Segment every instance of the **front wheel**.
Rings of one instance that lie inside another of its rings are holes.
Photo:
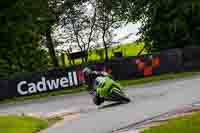
[[[102,104],[104,101],[104,99],[96,96],[93,98],[93,103],[98,106]]]
[[[131,102],[130,98],[129,98],[124,94],[125,93],[120,90],[113,90],[111,94],[112,97],[114,97],[119,101],[123,103],[127,103]]]

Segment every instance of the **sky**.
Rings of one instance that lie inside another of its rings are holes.
[[[135,24],[131,23],[128,23],[127,25],[115,30],[114,33],[115,34],[117,35],[113,38],[113,42],[119,42],[121,44],[132,42],[137,40],[139,37],[140,36],[136,35],[139,31],[139,29],[137,29],[141,26],[141,22],[140,24],[139,22]],[[127,38],[123,38],[126,37],[128,35],[131,35]]]

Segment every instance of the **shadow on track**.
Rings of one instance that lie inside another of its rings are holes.
[[[103,109],[117,106],[123,103],[119,102],[116,102],[114,103],[113,103],[105,105],[98,107],[98,109]]]

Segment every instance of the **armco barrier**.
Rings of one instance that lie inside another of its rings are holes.
[[[112,68],[112,75],[117,79],[133,79],[135,78],[149,76],[154,75],[158,75],[163,73],[167,73],[176,72],[180,70],[181,70],[182,66],[181,60],[182,60],[181,52],[179,49],[175,49],[173,50],[169,50],[165,52],[159,53],[154,53],[150,55],[145,55],[138,57],[132,57],[126,58],[120,61],[113,61],[109,62],[111,63],[110,67]]]
[[[9,94],[10,91],[8,89],[8,80],[6,79],[1,79],[0,82],[0,88],[1,92],[0,95],[0,99],[2,99],[7,97],[12,94]]]
[[[154,53],[150,55],[145,55],[137,57],[131,57],[125,58],[113,59],[107,62],[95,62],[87,64],[79,65],[75,65],[65,68],[59,69],[49,70],[45,72],[21,73],[12,77],[8,79],[0,80],[0,87],[1,89],[0,98],[7,98],[19,96],[24,96],[36,94],[45,92],[56,91],[61,90],[65,88],[77,87],[83,84],[84,78],[82,71],[84,67],[89,66],[93,67],[93,69],[100,70],[104,70],[113,75],[114,79],[118,80],[133,79],[140,77],[142,77],[154,75],[158,75],[163,73],[167,73],[176,72],[182,69],[182,53],[180,49],[175,49],[162,52]]]
[[[199,60],[200,56],[200,47],[197,47],[193,46],[195,47],[190,47],[182,49],[183,55],[184,70],[186,71],[195,69],[199,69],[200,67],[200,60],[199,62],[200,58]]]

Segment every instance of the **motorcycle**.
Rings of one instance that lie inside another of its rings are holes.
[[[105,78],[109,78],[109,79],[112,83],[112,84],[108,91],[108,95],[106,96],[97,96],[97,88],[99,88],[103,86],[97,84],[94,88],[95,88],[94,90],[89,93],[93,96],[93,103],[97,105],[97,106],[101,105],[104,101],[112,101],[122,103],[129,103],[131,101],[127,94],[124,92],[122,87],[120,86],[122,85],[120,85],[110,77],[109,76],[107,77],[100,77],[104,80]],[[98,80],[99,77],[98,76],[96,80]],[[105,84],[105,83],[106,82],[102,83]]]

